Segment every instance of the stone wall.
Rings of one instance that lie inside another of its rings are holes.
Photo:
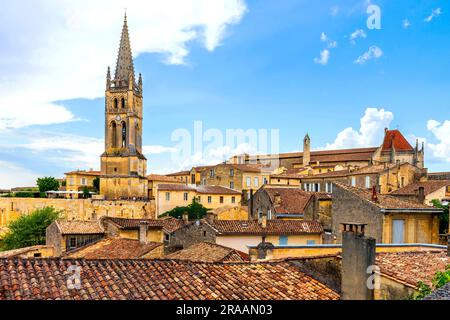
[[[20,198],[0,198],[0,227],[5,227],[11,221],[23,215],[31,214],[35,209],[41,209],[45,207],[52,207],[63,212],[63,218],[70,220],[79,220],[83,221],[96,220],[104,216],[141,219],[142,218],[152,219],[156,218],[155,201],[148,202],[140,201],[113,201],[86,199],[54,199]]]
[[[205,242],[216,243],[216,236],[215,232],[211,227],[206,224],[200,222],[195,222],[176,231],[171,235],[169,242],[166,249],[168,253],[187,248],[192,245],[199,242]]]

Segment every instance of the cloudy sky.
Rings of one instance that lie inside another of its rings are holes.
[[[36,177],[47,175],[62,177],[67,170],[99,168],[99,157],[103,149],[103,134],[105,73],[108,65],[114,69],[125,7],[127,11],[136,71],[142,73],[144,80],[144,150],[148,160],[149,172],[163,173],[186,168],[196,164],[220,161],[234,153],[254,149],[246,143],[210,148],[198,155],[195,148],[182,161],[173,155],[179,151],[179,144],[174,138],[180,131],[194,134],[195,122],[201,121],[203,131],[225,132],[230,129],[255,130],[279,130],[279,152],[299,150],[304,135],[308,131],[314,149],[379,146],[385,127],[399,128],[412,143],[418,138],[426,143],[426,162],[431,171],[450,170],[450,24],[450,2],[441,0],[372,0],[288,0],[278,1],[256,0],[133,0],[127,1],[3,0],[0,16],[0,188],[33,185]],[[381,29],[369,29],[367,7],[376,4],[381,10]]]

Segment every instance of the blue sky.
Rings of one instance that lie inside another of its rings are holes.
[[[202,121],[204,130],[251,129],[279,129],[279,151],[300,150],[303,137],[308,131],[315,149],[381,145],[384,127],[399,128],[412,143],[418,138],[426,143],[426,162],[431,171],[449,170],[450,165],[450,4],[445,1],[361,1],[241,0],[209,2],[200,0],[163,2],[114,1],[107,17],[92,19],[103,6],[82,1],[76,6],[67,2],[45,1],[43,6],[31,9],[22,20],[14,19],[20,8],[11,0],[0,15],[0,68],[4,71],[0,78],[0,112],[0,187],[33,184],[35,177],[43,175],[61,176],[68,170],[98,168],[103,145],[104,105],[103,96],[106,67],[114,67],[122,23],[123,7],[127,6],[130,34],[137,72],[142,72],[144,80],[144,142],[149,172],[164,173],[203,163],[219,161],[235,152],[246,151],[245,145],[214,149],[212,153],[190,156],[182,161],[174,160],[177,143],[170,138],[177,128],[193,132],[194,121]],[[367,7],[371,4],[381,8],[381,30],[370,30],[367,26]],[[35,17],[39,12],[49,17],[44,23]]]

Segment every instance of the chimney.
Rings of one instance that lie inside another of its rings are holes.
[[[373,277],[375,271],[371,267],[375,268],[376,240],[365,236],[365,230],[366,224],[348,223],[343,224],[342,245],[342,263],[341,286],[341,300],[374,300],[374,286],[370,286],[369,277]]]
[[[274,246],[273,244],[265,241],[267,239],[264,237],[262,237],[262,241],[257,247],[257,259],[260,260],[264,260],[272,258],[272,257]]]
[[[188,212],[184,212],[182,215],[182,220],[185,222],[189,222],[189,216]]]
[[[274,198],[274,205],[280,205],[282,201],[281,199],[281,195],[279,193],[275,193]]]
[[[148,227],[149,223],[146,221],[140,221],[139,226],[139,242],[142,244],[147,244],[147,235]]]
[[[213,223],[216,220],[217,216],[212,212],[207,212],[206,218],[209,223]]]
[[[372,200],[371,198],[372,202],[378,203],[376,202],[378,202],[378,198],[377,191],[375,186],[373,186],[372,189]]]
[[[262,215],[261,224],[262,228],[265,229],[267,228],[267,215],[265,214]]]
[[[425,202],[425,190],[423,186],[420,186],[418,189],[418,202],[422,204],[426,203]]]

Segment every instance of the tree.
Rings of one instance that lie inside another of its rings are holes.
[[[9,223],[8,227],[8,231],[4,237],[2,243],[2,250],[9,250],[32,246],[45,244],[46,228],[60,216],[60,212],[50,207],[45,207],[45,208],[36,210],[29,215],[25,215]]]
[[[37,184],[40,192],[43,193],[47,192],[48,191],[57,191],[59,188],[59,182],[53,177],[46,177],[42,178],[38,178],[37,180]]]
[[[443,213],[439,215],[439,219],[440,223],[439,230],[440,234],[446,234],[448,233],[449,221],[449,204],[444,205],[438,200],[432,200],[432,203],[434,207],[441,209],[443,209]]]
[[[192,201],[188,206],[184,207],[177,207],[163,214],[162,216],[170,216],[179,219],[181,219],[184,213],[188,213],[189,219],[190,220],[196,220],[203,219],[206,215],[209,210],[199,203],[197,199],[194,197]]]
[[[95,189],[96,192],[98,193],[100,190],[100,179],[101,178],[97,177],[93,179],[93,185]]]
[[[88,187],[86,185],[83,189],[83,198],[86,199],[90,198],[91,195]]]

